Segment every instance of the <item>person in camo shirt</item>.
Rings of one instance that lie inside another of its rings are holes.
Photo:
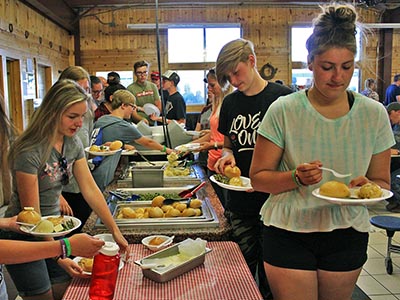
[[[155,105],[159,109],[160,113],[162,109],[161,105],[161,101],[157,87],[155,84],[147,80],[148,76],[149,68],[149,63],[146,61],[139,61],[134,64],[134,73],[136,77],[136,81],[129,85],[127,89],[135,96],[137,108],[132,115],[131,120],[135,123],[139,123],[141,120],[150,125],[154,125],[154,121],[144,112],[143,106],[148,103]]]

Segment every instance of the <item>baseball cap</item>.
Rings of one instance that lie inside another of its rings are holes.
[[[386,108],[389,113],[393,110],[395,111],[399,111],[400,109],[400,103],[398,102],[393,102],[389,104],[389,106],[388,104]]]
[[[151,72],[151,76],[150,74],[152,80],[156,80],[160,79],[160,75],[159,72],[155,71]]]
[[[114,72],[109,72],[107,75],[107,82],[110,84],[118,84],[120,81],[120,75],[116,72],[112,71]]]
[[[175,71],[169,70],[165,72],[162,76],[162,77],[166,79],[174,82],[175,86],[180,82],[180,78],[178,74]]]

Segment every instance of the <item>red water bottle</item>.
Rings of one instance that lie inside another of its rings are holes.
[[[99,254],[94,257],[92,273],[89,292],[89,296],[91,300],[113,300],[114,294],[120,261],[119,247],[116,243],[112,242],[105,242],[105,245],[101,249]]]

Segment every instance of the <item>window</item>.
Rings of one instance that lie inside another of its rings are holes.
[[[219,52],[223,45],[234,39],[240,38],[241,34],[241,30],[239,27],[227,28],[207,28],[205,24],[204,27],[196,28],[174,28],[168,29],[168,63],[184,63],[215,62]]]
[[[183,96],[187,105],[204,105],[206,100],[206,86],[203,81],[208,69],[215,66],[215,62],[221,48],[228,42],[241,37],[241,31],[240,24],[205,24],[203,25],[187,25],[178,27],[170,26],[168,30],[168,60],[169,68],[177,71],[181,79],[178,85],[178,89]]]
[[[134,80],[133,75],[133,71],[114,71],[117,72],[120,76],[120,83],[124,86],[126,87],[132,83],[133,83]],[[106,72],[96,72],[96,76],[101,76],[107,79],[107,74],[112,71],[108,71]]]
[[[298,26],[292,27],[291,34],[291,47],[292,51],[291,55],[292,63],[292,85],[300,89],[309,88],[312,82],[312,72],[308,70],[307,65],[307,58],[308,52],[305,45],[308,38],[312,33],[312,27],[308,26]],[[357,67],[354,71],[353,77],[348,88],[351,90],[358,92],[359,88],[359,70]],[[356,61],[359,60],[359,55],[361,46],[360,43],[360,35],[358,32],[356,38],[358,41],[358,49],[357,54],[355,58]]]

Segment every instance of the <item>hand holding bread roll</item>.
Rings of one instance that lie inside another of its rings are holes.
[[[320,194],[325,196],[337,198],[346,198],[350,197],[351,194],[349,189],[347,185],[341,182],[335,181],[329,181],[323,184],[322,184],[319,190]]]

